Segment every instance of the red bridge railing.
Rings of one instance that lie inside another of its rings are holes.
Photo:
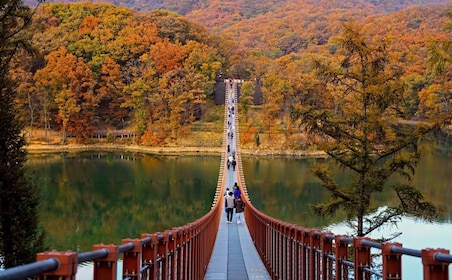
[[[402,279],[402,255],[421,258],[423,268],[423,280],[434,280],[449,279],[449,271],[448,267],[452,260],[449,250],[428,248],[420,250],[405,248],[400,243],[390,242],[380,243],[372,241],[371,238],[342,236],[285,223],[264,215],[250,205],[245,215],[247,223],[256,247],[270,274],[273,279],[300,279],[304,280],[327,279],[355,279],[359,280],[370,279],[379,279],[390,280]],[[371,253],[372,248],[380,250],[378,254],[380,260],[376,260],[371,257],[376,255]],[[372,267],[374,262],[378,263],[381,268],[377,269]]]
[[[272,279],[319,280],[346,280],[350,279],[361,280],[379,279],[388,280],[402,280],[402,255],[417,257],[421,259],[423,267],[423,280],[444,280],[449,279],[449,265],[452,261],[449,250],[428,248],[420,250],[405,248],[399,243],[392,242],[379,243],[365,237],[351,237],[344,235],[335,235],[331,233],[287,223],[266,215],[255,208],[250,202],[242,168],[240,147],[238,145],[236,150],[238,182],[245,196],[246,210],[244,214],[249,231],[255,246]],[[235,131],[238,142],[240,137],[239,130]],[[376,249],[378,253],[371,253],[371,249]],[[379,260],[375,259],[375,255],[379,255]],[[378,268],[374,267],[376,262]]]
[[[225,180],[224,169],[224,157],[222,157],[220,168],[220,174],[216,191],[211,209],[206,215],[195,221],[186,225],[162,232],[150,234],[142,234],[141,238],[129,239],[123,239],[121,245],[109,244],[95,244],[92,251],[81,253],[69,251],[65,252],[51,251],[37,254],[37,262],[0,271],[0,280],[21,280],[36,276],[36,279],[50,280],[59,279],[75,280],[77,272],[78,265],[87,262],[93,262],[93,280],[117,280],[118,262],[122,253],[122,279],[203,279],[212,253],[219,224],[223,210],[222,204],[223,196],[221,191]]]
[[[122,240],[122,244],[95,244],[92,251],[80,253],[70,251],[64,252],[54,251],[39,253],[36,262],[0,271],[0,280],[21,280],[35,277],[39,280],[75,280],[77,272],[78,265],[87,262],[93,262],[93,280],[117,280],[118,262],[122,254],[122,279],[132,280],[151,279],[203,279],[207,269],[213,249],[223,209],[223,193],[225,178],[225,155],[222,154],[220,164],[219,177],[211,209],[208,213],[199,219],[186,225],[161,232],[150,234],[142,234],[140,238]],[[223,151],[226,149],[226,125],[223,140]],[[225,110],[225,122],[227,117]]]
[[[449,279],[449,271],[448,267],[452,260],[449,250],[428,248],[420,250],[405,248],[400,243],[392,242],[379,243],[365,237],[352,237],[324,232],[314,229],[305,228],[292,224],[282,222],[261,213],[249,204],[245,215],[247,224],[256,247],[272,279],[299,279],[304,280],[333,279],[337,280],[348,279],[362,280],[367,279],[376,279],[393,280],[402,279],[402,255],[421,258],[423,268],[423,280],[436,280]],[[371,253],[371,249],[380,250],[377,254]],[[378,263],[378,268],[373,268],[373,263]],[[375,259],[376,254],[380,260]]]

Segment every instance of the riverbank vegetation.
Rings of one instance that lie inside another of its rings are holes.
[[[193,21],[172,12],[161,11],[139,12],[111,4],[45,4],[36,12],[33,23],[25,35],[40,53],[36,58],[22,55],[13,61],[12,75],[21,80],[16,103],[22,118],[27,124],[28,142],[44,144],[114,142],[149,146],[213,146],[220,145],[223,121],[223,107],[214,104],[213,89],[219,75],[244,79],[239,106],[242,144],[245,148],[259,150],[317,150],[315,135],[304,134],[301,124],[291,118],[297,106],[311,105],[324,106],[328,99],[320,98],[324,95],[322,83],[311,73],[312,61],[326,59],[342,60],[342,55],[337,52],[338,46],[334,39],[339,34],[344,22],[351,20],[362,26],[370,41],[384,41],[388,55],[399,67],[404,89],[404,103],[408,120],[423,121],[450,110],[450,86],[448,80],[450,57],[447,46],[451,22],[448,12],[451,5],[396,7],[381,4],[360,14],[358,5],[347,8],[339,6],[327,13],[316,13],[314,17],[304,17],[302,25],[296,22],[292,11],[283,17],[285,25],[277,24],[282,18],[265,13],[260,16],[266,19],[256,24],[257,15],[242,20],[239,39],[230,32],[239,25],[223,26],[224,22],[205,27],[195,21],[201,22],[194,11],[186,14]],[[257,85],[260,84],[264,97],[262,105],[254,106],[249,97]],[[316,8],[310,4],[302,11],[303,15]],[[270,32],[272,26],[278,26],[278,32]],[[258,41],[252,34],[261,34]],[[279,6],[274,12],[282,12]],[[208,30],[216,30],[215,35]],[[224,27],[220,33],[219,26]]]

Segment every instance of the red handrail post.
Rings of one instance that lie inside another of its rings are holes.
[[[302,242],[301,251],[302,249],[301,256],[302,260],[301,265],[301,278],[302,280],[306,280],[310,279],[308,274],[309,270],[309,259],[308,248],[310,244],[310,233],[311,229],[308,229],[304,228],[303,230],[302,228],[301,239],[301,244]]]
[[[269,247],[269,255],[270,259],[269,261],[271,269],[271,271],[270,271],[272,279],[279,278],[278,272],[277,261],[277,249],[276,251],[277,243],[277,235],[276,231],[277,231],[276,227],[275,222],[271,217],[269,220],[269,227],[268,225],[269,231],[269,237],[268,241]]]
[[[128,238],[122,240],[122,244],[133,243],[134,245],[133,249],[129,251],[124,252],[123,265],[123,278],[132,277],[137,277],[133,279],[141,280],[141,273],[142,251],[142,245],[140,239],[132,239]]]
[[[182,279],[189,279],[191,275],[190,274],[190,269],[192,262],[191,257],[190,259],[191,235],[191,227],[189,224],[183,226],[183,237],[182,235],[183,243],[183,262]]]
[[[168,239],[169,237],[168,243],[168,247],[170,258],[169,268],[169,272],[170,274],[168,279],[172,280],[176,279],[175,275],[176,269],[176,265],[175,261],[176,257],[176,245],[177,247],[175,235],[176,236],[178,231],[174,230],[168,230]]]
[[[336,276],[335,280],[349,279],[348,278],[348,272],[346,276],[345,274],[344,276],[344,270],[342,270],[346,267],[342,264],[342,261],[347,260],[348,256],[348,250],[349,244],[345,241],[341,239],[349,236],[341,235],[336,235],[335,238],[336,253],[335,257],[336,261]]]
[[[439,262],[435,260],[435,254],[438,253],[449,254],[449,250],[443,249],[434,249],[429,248],[421,250],[421,253],[423,266],[423,270],[424,280],[445,280],[449,279],[448,277],[449,271],[448,267],[449,263],[443,262]]]
[[[301,275],[302,271],[301,269],[302,259],[302,248],[303,250],[302,241],[302,227],[297,226],[295,229],[295,234],[294,239],[295,245],[295,260],[294,264],[295,266],[294,275],[294,279],[301,279]]]
[[[65,253],[54,251],[50,251],[37,254],[37,261],[41,261],[53,258],[57,259],[59,263],[58,269],[54,271],[45,273],[37,277],[38,280],[45,279],[51,280],[54,279],[75,280],[77,271],[78,264],[78,260],[77,253],[71,251],[63,252]]]
[[[309,279],[314,280],[319,279],[320,277],[320,262],[318,257],[317,249],[321,248],[320,247],[320,231],[316,230],[311,230],[310,233],[310,256],[309,254],[310,262],[310,275]]]
[[[287,223],[283,223],[283,231],[284,229],[283,236],[284,241],[283,244],[283,274],[286,279],[291,279],[290,276],[290,266],[292,253],[291,250],[291,224]]]
[[[93,280],[117,280],[117,264],[119,252],[117,245],[111,244],[107,245],[103,244],[92,245],[94,251],[102,249],[107,249],[108,253],[107,257],[100,259],[96,259],[94,262],[94,275]]]
[[[362,245],[362,240],[370,240],[370,238],[362,237],[354,237],[353,240],[354,254],[355,252],[354,259],[354,271],[355,279],[358,280],[366,280],[370,279],[370,275],[369,274],[364,272],[363,268],[369,268],[371,263],[371,259],[370,248],[371,247]]]
[[[180,228],[173,228],[173,238],[175,239],[176,247],[174,248],[175,252],[174,253],[175,269],[176,270],[175,279],[183,279],[182,274],[182,265],[183,261],[182,260],[182,251],[183,253],[182,246],[183,241],[182,238],[183,232],[183,228],[179,227]]]
[[[383,269],[383,280],[402,280],[402,254],[396,253],[391,252],[391,247],[395,246],[398,247],[402,247],[401,243],[385,242],[381,244],[382,259]]]
[[[297,262],[296,245],[296,237],[297,227],[294,225],[288,225],[289,229],[288,236],[288,246],[289,244],[288,253],[288,259],[287,263],[288,267],[288,273],[287,275],[288,279],[295,279],[295,266]]]
[[[161,259],[161,265],[162,263],[161,272],[161,279],[167,279],[168,273],[168,251],[169,253],[168,246],[169,236],[168,232],[164,232],[166,233],[160,233],[160,235],[163,235],[163,239],[159,239],[159,241],[157,251],[158,256],[157,257]]]
[[[276,232],[276,240],[277,240],[275,244],[276,260],[276,269],[277,275],[279,279],[284,279],[283,267],[284,261],[283,257],[284,251],[283,253],[284,245],[283,247],[284,237],[283,235],[284,229],[283,225],[276,219],[274,221]]]
[[[333,271],[333,266],[331,265],[332,261],[331,260],[328,256],[333,254],[333,244],[332,239],[327,236],[329,235],[333,235],[332,233],[326,232],[322,232],[320,238],[322,254],[322,267],[321,271],[322,279],[332,279]]]
[[[158,268],[157,259],[157,255],[158,235],[156,234],[142,234],[141,237],[144,238],[150,237],[151,241],[143,246],[142,256],[143,260],[143,265],[146,264],[150,266],[149,271],[149,276],[150,280],[157,279],[156,275]]]

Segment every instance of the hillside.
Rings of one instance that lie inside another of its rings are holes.
[[[191,22],[179,15],[168,11],[154,11],[144,14],[128,9],[106,4],[75,3],[71,4],[44,4],[36,12],[33,23],[24,34],[39,52],[37,56],[22,55],[17,57],[12,67],[14,77],[18,77],[21,81],[16,102],[22,118],[32,127],[62,131],[62,143],[69,137],[74,137],[79,142],[85,142],[93,135],[101,135],[113,142],[117,130],[132,130],[140,136],[141,141],[150,145],[181,137],[195,121],[209,117],[208,112],[212,102],[210,98],[215,81],[216,73],[229,66],[227,59],[230,55],[224,48],[225,43],[201,26]]]
[[[205,27],[211,32],[225,36],[236,41],[238,48],[246,50],[255,49],[273,52],[277,49],[281,51],[279,55],[302,51],[310,46],[326,44],[333,34],[337,34],[343,22],[348,19],[361,20],[368,18],[378,18],[407,9],[434,9],[433,4],[452,3],[450,0],[345,0],[341,1],[321,0],[285,0],[281,1],[267,0],[252,1],[240,0],[221,1],[217,0],[182,1],[174,0],[126,0],[96,1],[89,2],[101,2],[110,3],[119,6],[145,12],[157,9],[173,11],[182,15],[188,19]],[[45,3],[61,3],[86,2],[75,0],[50,0]],[[33,6],[37,2],[26,0],[27,4]],[[424,19],[430,14],[422,12]]]
[[[132,130],[138,137],[134,140],[145,145],[176,145],[191,134],[199,123],[221,124],[222,115],[213,103],[212,93],[218,73],[223,72],[224,76],[262,82],[264,105],[255,107],[239,104],[247,110],[242,114],[243,142],[250,145],[273,142],[271,134],[284,134],[284,139],[277,141],[290,148],[301,149],[309,147],[310,142],[291,121],[295,108],[325,93],[324,85],[313,75],[309,63],[313,59],[339,62],[343,58],[334,39],[341,34],[344,23],[354,21],[370,42],[384,42],[389,60],[400,68],[407,93],[407,117],[423,119],[450,107],[443,100],[449,100],[449,62],[441,66],[442,72],[433,72],[429,60],[435,45],[440,47],[450,38],[452,5],[434,5],[432,1],[317,1],[253,2],[252,6],[245,5],[246,1],[212,2],[195,2],[202,10],[187,10],[186,16],[163,10],[144,12],[103,3],[42,4],[37,11],[26,36],[41,54],[37,57],[20,56],[13,62],[14,76],[21,80],[17,102],[23,120],[33,127],[61,132],[64,140],[67,135],[82,143],[98,132],[112,142],[117,130]],[[253,82],[246,82],[242,89],[242,101],[253,91]],[[415,3],[432,4],[421,6],[412,5],[403,9],[398,9]],[[316,100],[320,107],[325,100]]]
[[[259,0],[255,1],[239,0],[231,0],[227,1],[215,0],[187,0],[183,1],[177,0],[113,0],[99,1],[93,0],[89,1],[83,0],[49,0],[44,3],[59,3],[94,2],[107,3],[140,11],[148,11],[161,9],[173,11],[190,18],[201,18],[200,15],[204,15],[204,18],[209,20],[204,22],[206,27],[219,28],[228,24],[230,20],[235,22],[260,16],[269,13],[275,14],[275,11],[287,11],[292,9],[301,10],[312,10],[312,6],[316,10],[324,11],[329,10],[363,10],[371,14],[375,14],[388,13],[396,11],[415,5],[422,5],[438,3],[448,3],[451,1],[445,0],[401,0],[397,1],[389,0],[345,0],[339,1],[317,0],[283,0],[279,1],[271,0]],[[35,6],[37,1],[29,0],[23,1],[30,6]]]

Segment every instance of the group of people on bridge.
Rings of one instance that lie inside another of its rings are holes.
[[[229,143],[227,146],[228,157],[227,158],[227,167],[229,170],[231,166],[234,172],[235,170],[236,164],[235,153],[235,149],[230,147],[234,147],[233,142],[235,127],[232,120],[233,120],[234,114],[235,112],[233,104],[234,104],[234,100],[232,97],[230,104],[230,106],[228,106],[228,139]]]
[[[227,220],[227,224],[232,223],[233,214],[235,209],[237,224],[241,224],[242,213],[244,212],[245,204],[242,199],[241,195],[241,191],[236,181],[233,186],[231,192],[229,188],[226,189],[225,194],[225,209]],[[232,94],[228,100],[228,132],[227,159],[227,167],[228,171],[232,166],[232,170],[235,175],[236,162],[234,135],[235,131],[234,120],[235,118],[234,98]],[[230,88],[231,94],[233,89],[233,82],[234,81],[230,80]]]
[[[234,215],[234,209],[235,209],[237,224],[241,224],[242,212],[243,214],[245,208],[245,204],[242,199],[241,194],[240,188],[238,186],[237,182],[236,182],[233,187],[233,192],[232,190],[231,192],[229,188],[226,189],[225,196],[225,210],[227,218],[227,223],[232,223],[233,213]]]

